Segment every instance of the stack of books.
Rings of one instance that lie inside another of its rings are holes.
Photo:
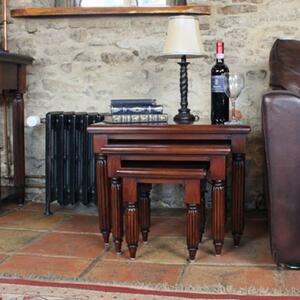
[[[105,121],[109,123],[144,123],[167,122],[168,120],[168,115],[163,112],[163,106],[157,104],[156,99],[122,99],[118,100],[111,100],[111,115],[105,117]]]

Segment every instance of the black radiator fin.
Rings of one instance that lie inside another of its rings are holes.
[[[92,138],[87,132],[87,125],[103,121],[103,116],[98,113],[88,113],[62,112],[49,112],[46,116],[46,208],[52,202],[56,200],[62,205],[74,204],[80,202],[86,205],[90,203],[96,203],[95,178],[95,161],[93,151],[93,143]]]

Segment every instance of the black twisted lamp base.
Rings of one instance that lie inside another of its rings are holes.
[[[177,123],[182,124],[188,124],[192,123],[197,119],[194,115],[190,113],[190,109],[188,109],[188,103],[187,99],[188,91],[188,84],[187,67],[189,63],[186,60],[186,56],[182,56],[181,58],[181,62],[177,63],[180,65],[180,88],[181,100],[180,104],[181,108],[178,110],[178,114],[174,117],[174,121]]]

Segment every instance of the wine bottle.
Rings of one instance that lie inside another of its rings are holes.
[[[229,87],[228,83],[229,71],[228,67],[224,63],[224,42],[216,42],[216,64],[212,67],[211,72],[211,124],[223,124],[229,120]]]

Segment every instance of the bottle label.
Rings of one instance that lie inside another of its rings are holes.
[[[229,95],[229,89],[228,80],[229,74],[227,73],[223,73],[225,74],[217,75],[213,75],[211,78],[211,91],[215,93],[224,93],[227,95]]]

